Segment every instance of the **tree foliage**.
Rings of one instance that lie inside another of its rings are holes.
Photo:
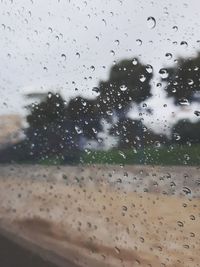
[[[179,120],[174,126],[172,130],[172,140],[174,143],[185,144],[200,143],[200,121],[193,123],[191,121],[187,120]]]
[[[167,82],[166,90],[168,97],[173,97],[175,101],[176,104],[180,103],[185,100],[189,101],[189,102],[193,100],[194,96],[195,93],[200,91],[200,52],[196,57],[192,58],[184,59],[186,58],[179,58],[176,66],[169,68],[166,69],[168,76],[162,80]]]
[[[123,60],[118,63],[112,67],[110,71],[109,78],[107,81],[101,81],[99,84],[100,94],[97,101],[101,115],[107,115],[110,111],[114,111],[117,113],[125,113],[129,108],[132,102],[139,103],[145,100],[151,96],[150,88],[150,83],[152,76],[152,70],[151,66],[146,66],[140,63],[138,59],[131,60]]]

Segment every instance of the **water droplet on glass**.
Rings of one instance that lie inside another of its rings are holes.
[[[191,79],[188,79],[187,83],[189,84],[187,85],[193,85],[194,83],[195,82]]]
[[[188,43],[185,41],[181,41],[180,45],[184,47],[185,48],[189,47],[188,46]]]
[[[78,134],[81,134],[82,132],[82,130],[77,126],[75,126],[75,129]]]
[[[66,59],[66,55],[65,54],[61,54],[61,56],[65,61]]]
[[[127,90],[127,86],[123,85],[121,85],[120,88],[121,91],[126,91]]]
[[[113,114],[114,113],[110,110],[109,110],[105,112],[108,114],[106,115],[112,116]]]
[[[137,65],[138,63],[138,61],[135,57],[132,61],[133,66],[134,65]]]
[[[179,100],[179,104],[185,106],[189,106],[190,104],[188,100],[189,99],[183,98]]]
[[[178,27],[177,26],[173,26],[172,28],[176,33],[178,31]]]
[[[104,22],[105,26],[107,25],[106,20],[104,19],[101,20]]]
[[[153,67],[152,66],[148,64],[147,66],[146,64],[146,70],[148,73],[152,73],[153,71]]]
[[[95,71],[95,67],[93,65],[89,68],[93,71]]]
[[[172,54],[170,53],[166,53],[165,56],[169,61],[172,57]]]
[[[142,44],[142,40],[140,39],[136,39],[136,44],[139,46],[143,45]]]
[[[120,43],[120,41],[119,40],[115,40],[115,44],[119,45]]]
[[[159,74],[160,74],[162,79],[164,79],[168,78],[169,74],[167,70],[168,69],[163,69],[163,68],[159,70]]]
[[[118,255],[120,253],[120,249],[117,247],[115,247],[115,250]]]
[[[194,114],[197,116],[200,116],[200,111],[196,110],[195,112],[194,110]]]
[[[126,155],[121,151],[119,151],[119,155],[123,157],[122,158],[126,159]]]
[[[178,221],[177,224],[179,227],[183,227],[184,225],[182,221]]]
[[[98,97],[100,94],[100,89],[97,87],[93,87],[92,91],[95,92],[95,93]]]
[[[141,74],[143,75],[140,75],[139,79],[141,82],[145,82],[146,78],[145,75]]]
[[[115,54],[114,50],[111,50],[110,53],[112,56],[115,56]]]
[[[156,19],[153,17],[151,16],[147,18],[148,27],[151,29],[155,28],[156,24]]]
[[[187,187],[183,187],[183,192],[186,194],[191,194],[191,189]]]
[[[80,58],[80,53],[78,52],[76,52],[76,57],[79,58]]]

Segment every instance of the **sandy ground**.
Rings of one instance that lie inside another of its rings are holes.
[[[22,245],[28,246],[55,263],[60,266],[66,266],[69,262],[81,266],[97,267],[106,266],[140,266],[165,267],[200,266],[200,203],[199,199],[200,177],[199,167],[171,167],[129,166],[125,167],[115,166],[65,167],[17,166],[0,166],[0,226],[2,230],[14,234],[16,241]]]

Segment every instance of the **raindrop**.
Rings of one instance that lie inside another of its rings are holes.
[[[166,53],[165,56],[169,61],[172,57],[172,54],[170,53]]]
[[[178,27],[177,26],[173,26],[172,28],[176,33],[178,31]]]
[[[92,91],[95,92],[96,95],[100,95],[100,89],[97,87],[93,87]]]
[[[195,112],[194,110],[194,114],[197,116],[200,116],[200,111],[196,110]]]
[[[136,44],[139,46],[143,45],[142,44],[142,40],[140,39],[136,39]]]
[[[81,53],[77,52],[76,53],[77,58],[80,58],[80,54]]]
[[[115,247],[115,250],[118,255],[120,253],[120,249],[117,247]]]
[[[152,73],[153,71],[153,67],[152,66],[148,64],[147,66],[146,64],[146,70],[148,73]]]
[[[180,140],[181,138],[181,136],[176,133],[174,133],[174,137],[176,141]]]
[[[127,211],[127,207],[125,206],[123,206],[122,209],[123,211]]]
[[[125,154],[121,151],[119,151],[119,155],[123,156],[121,157],[125,159],[126,159],[126,158]]]
[[[114,113],[110,110],[109,110],[105,112],[108,114],[106,115],[112,116],[113,114]]]
[[[133,66],[134,65],[137,65],[138,63],[138,61],[135,57],[132,61]]]
[[[93,71],[95,71],[95,67],[93,65],[89,68]]]
[[[187,85],[193,85],[194,83],[195,82],[191,79],[188,79],[187,83],[189,84]]]
[[[160,74],[162,79],[167,79],[169,75],[168,71],[166,70],[168,69],[163,69],[163,68],[159,70],[159,74]]]
[[[105,26],[107,25],[106,20],[104,19],[101,20],[104,22]]]
[[[161,83],[157,83],[156,86],[159,88],[161,88],[162,84]]]
[[[183,98],[179,100],[179,104],[183,106],[189,106],[190,104],[188,100],[189,99]]]
[[[191,194],[191,189],[187,187],[183,187],[183,192],[186,194]]]
[[[159,141],[155,141],[155,147],[157,148],[161,147],[161,143]]]
[[[141,82],[145,82],[146,78],[145,75],[141,74],[143,75],[140,75],[139,79]]]
[[[78,134],[81,134],[82,132],[82,130],[77,126],[75,126],[75,129]]]
[[[195,220],[195,216],[194,215],[190,215],[190,220]]]
[[[181,41],[180,45],[184,47],[185,48],[189,47],[188,46],[188,43],[185,41]]]
[[[177,224],[179,227],[183,227],[184,225],[182,221],[178,221]]]
[[[65,54],[61,54],[61,56],[65,61],[66,59],[66,55]]]
[[[115,56],[115,54],[114,50],[111,50],[110,53],[112,56]]]
[[[156,24],[156,19],[153,17],[151,16],[147,18],[148,27],[151,29],[155,28]]]
[[[126,91],[127,90],[127,86],[123,85],[121,85],[120,88],[121,91]]]

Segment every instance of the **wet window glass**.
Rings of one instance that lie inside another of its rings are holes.
[[[128,1],[122,0],[42,0],[0,0],[0,96],[0,266],[7,267],[25,266],[44,267],[95,267],[133,266],[150,267],[200,267],[200,190],[200,26],[199,13],[200,3],[196,0],[175,1],[143,0]]]

